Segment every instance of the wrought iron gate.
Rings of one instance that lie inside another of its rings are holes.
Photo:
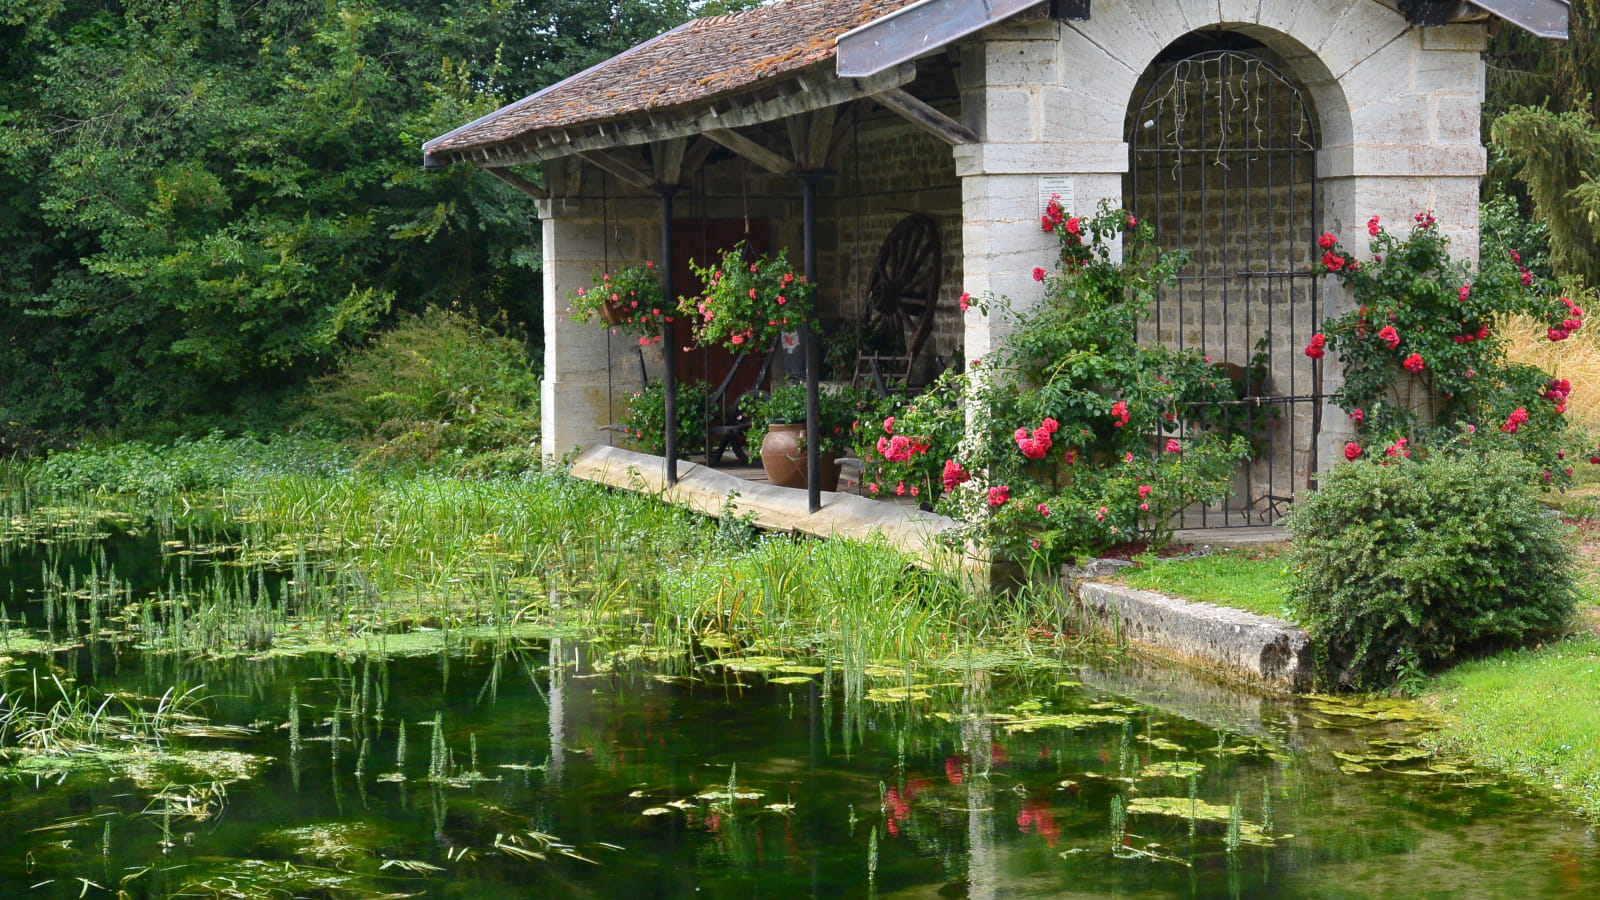
[[[1317,467],[1317,443],[1322,405],[1320,371],[1301,353],[1321,319],[1312,251],[1317,228],[1316,134],[1305,96],[1285,74],[1261,56],[1236,50],[1215,50],[1155,64],[1130,118],[1129,208],[1154,227],[1161,247],[1191,249],[1193,256],[1174,287],[1163,291],[1140,328],[1140,342],[1199,350],[1230,373],[1237,397],[1205,417],[1249,438],[1255,454],[1236,474],[1234,495],[1219,505],[1188,510],[1180,527],[1230,527],[1268,524],[1279,518],[1296,490],[1307,488]]]

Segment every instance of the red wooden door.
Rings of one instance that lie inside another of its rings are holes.
[[[703,268],[713,265],[726,249],[743,240],[751,254],[758,255],[769,251],[770,225],[765,219],[726,219],[680,219],[673,222],[675,258],[671,261],[673,282],[677,293],[682,296],[693,296],[703,290],[704,284],[689,270],[690,259]],[[679,355],[678,373],[681,380],[705,382],[714,391],[734,367],[736,356],[721,347],[704,348],[694,347],[688,327],[680,322],[674,328],[675,348]],[[751,352],[746,357],[725,393],[725,403],[730,404],[753,386],[764,357],[764,352]],[[731,417],[731,406],[724,412]]]

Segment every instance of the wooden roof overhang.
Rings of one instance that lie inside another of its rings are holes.
[[[497,167],[527,164],[574,154],[707,135],[757,125],[873,97],[909,83],[915,76],[914,64],[898,64],[866,78],[838,78],[829,64],[819,64],[778,79],[760,82],[737,92],[700,103],[524,131],[506,138],[457,147],[436,145],[452,135],[445,135],[424,146],[425,166],[436,167],[458,162]]]
[[[911,61],[885,66],[866,78],[840,77],[833,63],[838,35],[911,4],[916,0],[783,0],[747,11],[695,20],[424,144],[425,167],[468,162],[537,197],[544,192],[506,167],[577,155],[640,187],[676,184],[680,175],[698,167],[718,143],[772,172],[791,173],[819,167],[829,152],[827,136],[842,109],[869,97],[954,143],[977,140],[971,132],[901,89],[917,75]],[[795,148],[790,155],[770,150],[735,130],[787,119]],[[655,172],[645,172],[636,155],[611,152],[650,144]]]

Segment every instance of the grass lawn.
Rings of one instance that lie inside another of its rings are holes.
[[[1195,601],[1206,602],[1279,618],[1289,618],[1283,607],[1287,587],[1283,544],[1264,544],[1258,546],[1225,548],[1207,556],[1160,559],[1150,556],[1135,557],[1135,565],[1119,570],[1117,580],[1129,586]]]
[[[1577,806],[1586,815],[1600,818],[1600,679],[1600,636],[1585,630],[1565,640],[1534,649],[1503,653],[1491,658],[1459,665],[1440,675],[1424,699],[1447,716],[1451,723],[1441,735],[1442,742],[1480,762],[1533,781]]]

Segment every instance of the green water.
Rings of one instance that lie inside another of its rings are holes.
[[[654,660],[628,643],[559,638],[456,641],[430,654],[391,658],[359,653],[207,660],[137,650],[118,640],[72,639],[58,622],[56,651],[12,658],[1,686],[13,702],[50,676],[147,705],[170,689],[200,687],[192,727],[140,746],[145,756],[80,768],[66,756],[8,769],[0,785],[0,897],[136,897],[1126,897],[1130,898],[1585,897],[1600,895],[1600,858],[1592,828],[1509,784],[1415,750],[1418,726],[1401,707],[1360,708],[1263,696],[1175,673],[1168,667],[1102,655],[973,660],[930,672],[904,672],[891,665],[846,673],[828,661],[725,648]],[[132,540],[106,548],[136,595],[172,578],[154,543]],[[13,625],[44,583],[40,551],[11,550],[2,576]],[[187,751],[234,751],[247,757],[206,756],[198,769],[182,764]],[[827,668],[822,674],[779,670],[782,664]],[[239,726],[239,732],[196,733],[200,726]]]

